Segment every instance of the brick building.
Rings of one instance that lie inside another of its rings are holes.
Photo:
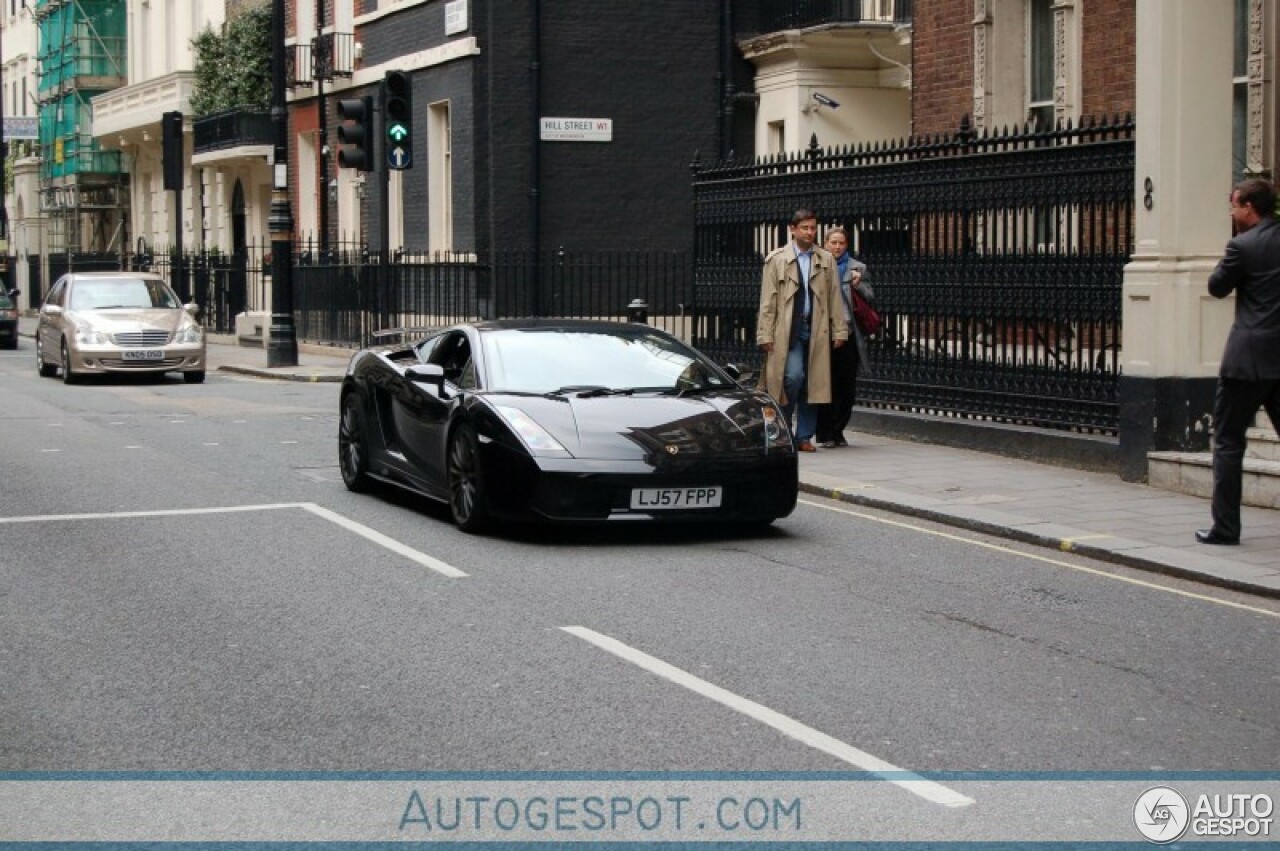
[[[291,162],[295,167],[295,218],[300,236],[327,234],[334,244],[366,244],[407,250],[471,252],[498,249],[690,250],[692,243],[691,162],[800,150],[816,135],[824,146],[902,136],[909,130],[909,3],[881,0],[807,5],[741,0],[697,4],[668,0],[640,4],[467,0],[288,0],[288,29],[295,70],[291,84]],[[407,71],[412,81],[413,167],[390,175],[384,204],[380,174],[337,167],[337,100],[376,94],[387,71]],[[598,129],[582,141],[543,124],[552,119],[591,119]],[[308,69],[324,39],[332,43],[336,62],[318,80]]]
[[[1134,0],[1102,3],[1055,0],[915,0],[912,51],[912,131],[920,135],[954,131],[967,114],[976,129],[996,129],[1032,123],[1046,127],[1056,120],[1077,122],[1083,117],[1132,113],[1135,109],[1136,53],[1136,9]]]

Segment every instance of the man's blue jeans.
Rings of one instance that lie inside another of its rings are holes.
[[[798,410],[795,426],[795,436],[797,441],[812,440],[816,431],[817,411],[807,400],[807,377],[806,373],[809,347],[809,329],[807,323],[797,338],[792,340],[787,355],[783,384],[784,392],[787,402],[783,407],[783,413],[789,424],[794,413]]]

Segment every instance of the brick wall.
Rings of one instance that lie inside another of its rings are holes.
[[[1136,0],[1111,0],[1105,3],[1088,3],[1082,21],[1082,72],[1081,115],[1096,116],[1130,113],[1135,109],[1136,63],[1135,49],[1136,35]]]
[[[912,132],[917,135],[954,131],[962,116],[972,112],[973,100],[973,0],[916,0],[913,8],[912,73],[913,85],[912,108]]]

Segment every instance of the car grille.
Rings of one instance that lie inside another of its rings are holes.
[[[99,363],[105,368],[127,370],[154,370],[158,368],[171,368],[182,365],[184,358],[180,357],[174,357],[161,360],[152,360],[138,361],[109,358],[100,358]]]
[[[168,342],[169,336],[168,332],[163,330],[141,330],[143,331],[121,332],[113,334],[111,338],[114,344],[124,347],[162,346]]]

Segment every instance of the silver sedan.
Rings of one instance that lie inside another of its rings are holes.
[[[112,373],[161,373],[178,370],[188,384],[204,382],[206,366],[205,334],[196,319],[197,304],[184,305],[162,277],[154,274],[120,271],[116,272],[72,272],[61,277],[50,291],[40,311],[36,339],[36,359],[40,376],[51,377],[61,368],[63,380],[71,384],[81,375]]]

